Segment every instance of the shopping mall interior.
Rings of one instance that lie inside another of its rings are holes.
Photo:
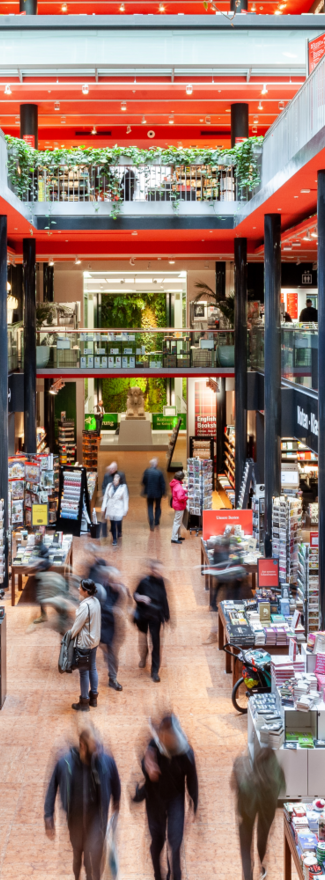
[[[0,879],[179,880],[247,879],[320,880],[325,874],[325,389],[325,191],[325,8],[321,0],[22,0],[0,2]],[[105,751],[114,757],[121,783],[121,795]]]

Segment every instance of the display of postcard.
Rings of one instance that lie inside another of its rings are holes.
[[[89,355],[87,359],[87,365],[89,368],[93,368],[94,364],[94,359],[92,355]]]
[[[25,525],[27,526],[31,526],[31,509],[25,509]]]
[[[97,345],[97,355],[105,355],[106,350],[105,347],[98,347]]]
[[[108,361],[107,356],[101,358],[101,367],[106,369]]]
[[[129,357],[129,367],[131,368],[135,368],[135,357],[133,356],[131,357]]]
[[[38,464],[36,463],[31,464],[26,462],[25,466],[25,470],[26,480],[27,480],[31,482],[38,483],[40,474],[40,468]]]
[[[17,524],[18,523],[23,523],[24,509],[24,507],[23,500],[14,500],[16,501],[12,501],[12,522]]]
[[[95,356],[95,366],[96,368],[100,368],[101,364],[101,358],[99,356]]]
[[[122,368],[127,368],[128,366],[128,357],[122,357]]]
[[[25,477],[25,459],[18,459],[9,459],[8,464],[8,476],[9,480],[24,479]]]
[[[86,368],[86,357],[82,356],[80,358],[80,366],[82,369]]]
[[[117,356],[115,359],[115,367],[117,368],[121,368],[121,356]]]
[[[12,482],[12,499],[23,499],[24,497],[24,488],[25,484],[24,480],[16,480]]]
[[[108,359],[108,367],[112,369],[114,368],[115,364],[115,358],[113,356],[109,356]]]
[[[30,493],[26,491],[25,494],[25,506],[27,507],[31,507],[31,497]]]

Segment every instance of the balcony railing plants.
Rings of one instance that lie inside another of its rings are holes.
[[[250,138],[231,149],[207,148],[184,148],[172,147],[143,150],[136,147],[120,147],[59,149],[40,151],[34,149],[20,139],[6,136],[8,155],[8,177],[10,185],[18,197],[25,202],[92,202],[107,201],[111,203],[112,216],[117,216],[123,203],[133,201],[170,202],[175,209],[182,200],[207,202],[244,200],[258,187],[260,180],[260,158],[262,138]]]

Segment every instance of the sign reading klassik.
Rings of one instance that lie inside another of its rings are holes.
[[[234,510],[222,509],[220,510],[204,510],[202,514],[202,535],[205,541],[212,536],[223,535],[226,526],[236,527],[234,526],[240,526],[246,535],[252,535],[253,531],[253,510]]]

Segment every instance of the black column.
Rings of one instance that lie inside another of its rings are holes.
[[[20,12],[26,12],[27,15],[36,15],[37,13],[37,0],[20,0]]]
[[[318,238],[318,358],[318,374],[320,378],[318,392],[318,489],[319,514],[319,580],[321,619],[320,625],[321,630],[325,624],[325,384],[320,377],[325,377],[325,170],[320,170],[318,174],[318,201],[317,206]]]
[[[36,245],[35,238],[23,239],[23,272],[24,294],[24,435],[25,439],[24,448],[25,453],[36,453],[36,447],[36,282],[35,267]]]
[[[43,302],[54,302],[54,266],[44,263],[43,266]]]
[[[237,103],[231,105],[231,147],[235,146],[236,138],[248,138],[249,134],[249,105],[246,103]]]
[[[235,453],[235,478],[236,508],[247,452],[247,239],[238,237],[235,241],[234,253],[235,261],[235,333],[234,337],[235,351],[235,428],[236,432]]]
[[[264,345],[265,357],[264,403],[265,423],[264,469],[265,487],[265,552],[267,557],[272,557],[272,496],[278,496],[281,492],[281,330],[280,311],[281,289],[281,217],[277,214],[265,215],[264,231],[265,249],[265,341]]]
[[[230,0],[230,11],[234,12],[239,13],[243,10],[248,10],[248,0]]]
[[[224,431],[226,424],[226,392],[225,385],[226,381],[225,378],[218,378],[217,382],[218,382],[220,390],[216,393],[216,422],[217,426],[216,439],[216,459],[217,475],[224,472],[224,438],[225,436]]]
[[[22,139],[26,136],[34,136],[34,141],[33,146],[38,150],[38,105],[32,104],[24,104],[20,106],[20,138]]]
[[[0,215],[0,497],[4,502],[4,528],[6,536],[8,526],[8,354],[7,331],[7,217],[4,215]],[[7,539],[5,539],[5,571],[3,584],[1,584],[4,588],[8,588],[8,550]]]

